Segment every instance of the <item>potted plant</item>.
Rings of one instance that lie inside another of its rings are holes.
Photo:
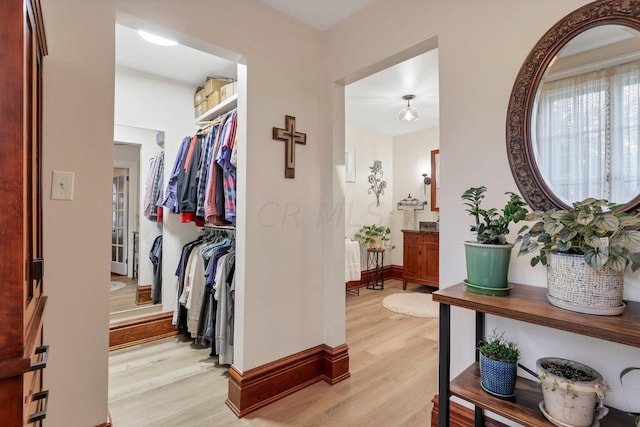
[[[629,373],[636,370],[640,370],[640,367],[628,367],[624,369],[623,369],[620,374],[620,383],[623,384],[622,381],[623,377]],[[634,425],[635,423],[636,427],[640,427],[640,414],[634,414],[635,418],[634,421]]]
[[[623,300],[623,282],[624,272],[629,266],[633,272],[640,268],[640,253],[632,252],[632,248],[640,242],[640,218],[618,210],[620,206],[601,199],[588,198],[582,201],[574,203],[571,209],[563,210],[536,211],[529,214],[527,220],[536,222],[530,227],[525,225],[520,231],[516,242],[522,242],[518,255],[535,252],[539,253],[530,260],[533,267],[539,263],[547,266],[548,298],[551,304],[567,309],[584,313],[606,315],[614,315],[621,314],[625,307]]]
[[[359,231],[355,234],[355,238],[363,245],[368,245],[369,248],[374,249],[381,249],[383,248],[390,251],[396,248],[389,243],[391,230],[389,227],[373,224],[371,225],[365,225],[361,227]]]
[[[498,335],[494,329],[492,335],[478,345],[480,357],[481,387],[488,393],[498,397],[511,397],[515,396],[515,389],[517,373],[517,364],[520,354],[520,352],[515,343],[508,341],[504,338],[504,332]]]
[[[606,391],[608,387],[602,376],[595,370],[581,363],[566,359],[556,358],[541,358],[536,361],[536,368],[543,393],[543,401],[539,406],[544,416],[555,425],[565,425],[575,427],[588,427],[594,425],[594,421],[602,418],[608,413],[608,409],[603,404]]]
[[[516,223],[525,219],[528,213],[523,200],[518,195],[507,191],[509,198],[501,212],[496,208],[484,209],[480,206],[487,188],[485,186],[468,188],[461,196],[467,209],[466,210],[475,220],[469,229],[476,234],[476,242],[464,241],[466,258],[467,276],[465,287],[468,291],[489,295],[508,295],[510,288],[507,279],[512,245],[506,240],[511,222]]]

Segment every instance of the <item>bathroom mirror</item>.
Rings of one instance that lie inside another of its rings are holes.
[[[439,206],[438,197],[440,186],[440,168],[439,149],[435,150],[431,150],[430,154],[432,179],[431,184],[431,211],[439,211]]]
[[[587,197],[603,198],[614,202],[627,204],[624,210],[637,210],[640,199],[640,1],[605,0],[593,2],[568,15],[551,28],[534,47],[524,63],[516,79],[508,108],[506,133],[508,157],[513,175],[522,194],[532,208],[540,210],[563,208]]]

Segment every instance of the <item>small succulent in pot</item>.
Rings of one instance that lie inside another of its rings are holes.
[[[499,334],[494,330],[491,336],[479,344],[478,348],[480,355],[481,387],[490,394],[499,397],[513,397],[515,394],[515,389],[517,374],[517,363],[520,356],[520,352],[516,344],[504,338],[504,332]]]

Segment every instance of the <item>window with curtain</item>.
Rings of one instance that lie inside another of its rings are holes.
[[[618,203],[628,202],[639,193],[640,181],[639,171],[640,163],[638,148],[640,133],[639,111],[640,107],[640,60],[631,62],[544,83],[538,96],[535,123],[536,162],[548,186],[568,204],[590,197],[605,199]]]

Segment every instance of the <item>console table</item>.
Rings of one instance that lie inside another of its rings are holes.
[[[450,379],[450,307],[455,306],[476,311],[475,335],[476,343],[484,339],[484,315],[489,314],[574,333],[637,347],[640,347],[640,335],[637,328],[640,323],[640,302],[628,302],[625,312],[619,316],[597,316],[568,311],[551,305],[546,298],[546,288],[515,284],[508,297],[488,296],[467,292],[462,283],[433,292],[433,300],[440,303],[439,346],[439,390],[438,423],[439,427],[449,427],[449,400],[452,395],[472,403],[475,407],[475,427],[483,426],[485,409],[528,427],[551,426],[538,408],[538,404],[543,400],[542,393],[536,382],[519,377],[517,381],[517,396],[512,399],[501,399],[490,395],[481,389],[477,349],[474,363],[453,380]],[[633,425],[629,415],[610,407],[610,413],[599,422],[601,427]]]

